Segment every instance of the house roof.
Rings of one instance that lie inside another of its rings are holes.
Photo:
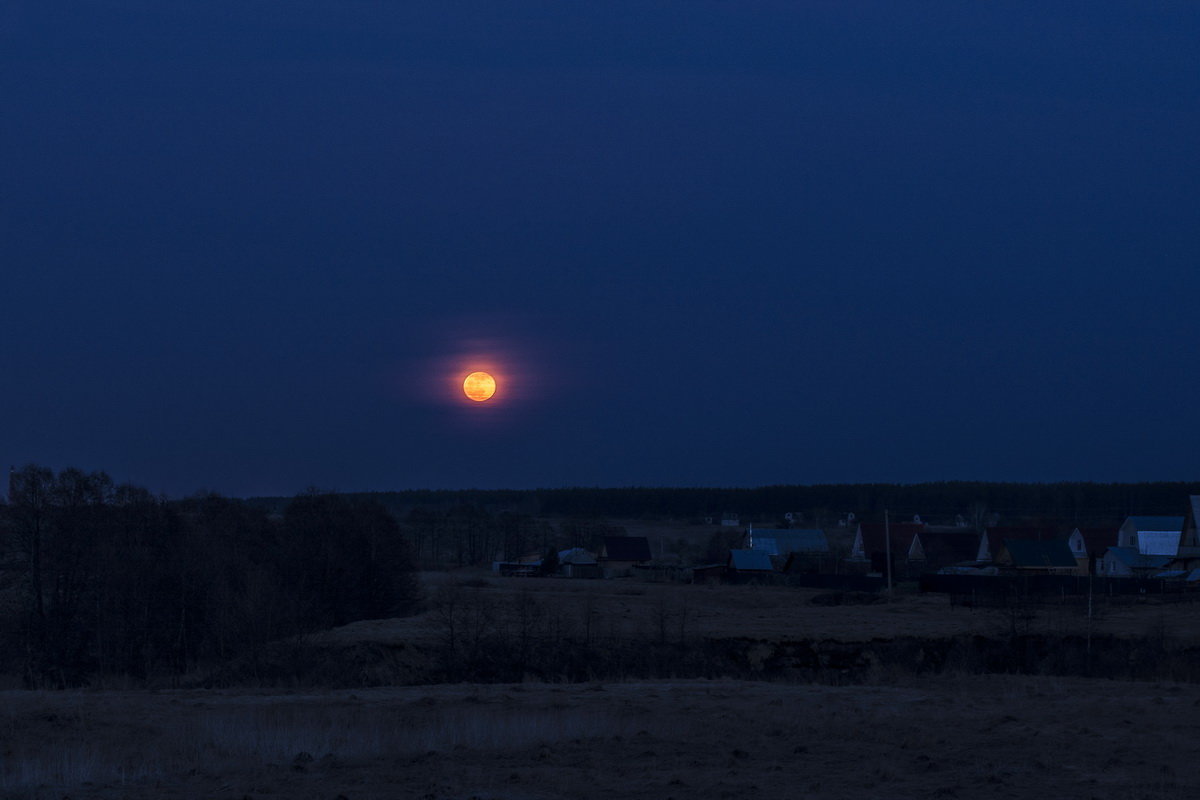
[[[1126,519],[1125,525],[1133,525],[1135,531],[1168,532],[1175,532],[1183,530],[1184,517],[1180,516],[1131,516]]]
[[[770,555],[766,552],[755,550],[735,549],[730,551],[730,566],[736,571],[758,571],[773,572],[774,570]]]
[[[1137,545],[1138,549],[1145,554],[1158,555],[1168,555],[1174,557],[1179,554],[1181,534],[1177,532],[1162,532],[1140,531],[1136,534],[1138,538]]]
[[[1065,532],[1058,527],[1049,525],[1040,526],[995,526],[985,529],[988,554],[994,559],[1003,549],[1007,541],[1011,540],[1034,541],[1045,541],[1057,539],[1061,539],[1065,542],[1071,531]]]
[[[614,561],[648,561],[652,559],[647,537],[611,536],[605,536],[601,558]]]
[[[1106,553],[1130,568],[1161,569],[1173,560],[1171,556],[1159,555],[1148,555],[1142,554],[1134,547],[1110,547]]]
[[[831,552],[844,551],[848,553],[853,546],[856,536],[857,531],[853,528],[847,528],[840,527],[825,529],[826,539]]]
[[[594,555],[583,548],[575,547],[564,550],[558,551],[558,559],[561,564],[574,564],[578,565],[593,564],[597,563]]]
[[[992,526],[986,529],[989,535],[995,534],[1003,538],[1009,538],[1027,540],[1046,540],[1066,538],[1070,531],[1056,525],[1028,525],[1024,526]]]
[[[1083,538],[1087,554],[1097,554],[1102,555],[1106,548],[1112,546],[1118,541],[1118,532],[1116,527],[1075,527]]]
[[[770,555],[784,555],[797,552],[814,553],[829,553],[829,545],[824,531],[819,529],[751,529],[750,533],[751,549],[768,553]]]
[[[1022,539],[1008,539],[1004,545],[1015,567],[1059,567],[1070,568],[1078,566],[1065,539],[1036,540]]]
[[[925,531],[917,534],[916,538],[927,561],[954,563],[962,561],[976,561],[980,544],[980,534],[967,528],[956,531]]]
[[[893,557],[901,557],[908,552],[915,535],[927,528],[923,523],[910,523],[890,523],[890,544]],[[881,523],[860,523],[859,527],[862,537],[865,554],[882,553],[887,550],[885,531],[885,525]]]

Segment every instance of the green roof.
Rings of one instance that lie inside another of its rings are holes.
[[[730,551],[730,566],[736,571],[759,571],[772,572],[774,569],[769,553],[753,550],[735,549]]]
[[[1076,567],[1077,563],[1066,541],[1061,539],[1049,540],[1032,540],[1010,539],[1004,543],[1015,567]]]

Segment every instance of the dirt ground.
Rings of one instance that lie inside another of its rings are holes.
[[[1200,686],[1069,679],[994,676],[941,678],[897,685],[846,687],[719,681],[431,686],[305,694],[231,692],[3,692],[0,696],[0,794],[4,798],[258,798],[478,800],[666,798],[1186,798],[1200,793],[1200,776],[1192,763]]]

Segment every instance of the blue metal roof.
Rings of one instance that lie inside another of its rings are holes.
[[[1171,556],[1157,555],[1146,555],[1139,553],[1137,549],[1132,547],[1110,547],[1107,552],[1120,562],[1131,568],[1154,568],[1161,569],[1173,560]]]
[[[753,550],[735,549],[730,551],[730,565],[734,570],[743,571],[775,571],[769,554],[763,551]]]
[[[773,555],[785,555],[789,553],[829,553],[829,546],[824,531],[819,529],[750,529],[751,548],[755,551],[761,551]]]
[[[565,564],[588,565],[597,563],[595,556],[591,552],[579,547],[566,549],[558,552],[558,559],[560,564]]]

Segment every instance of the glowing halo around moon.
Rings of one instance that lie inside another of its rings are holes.
[[[497,386],[495,378],[489,372],[475,371],[466,376],[462,385],[463,391],[467,398],[476,402],[484,402],[492,398],[496,391]]]

